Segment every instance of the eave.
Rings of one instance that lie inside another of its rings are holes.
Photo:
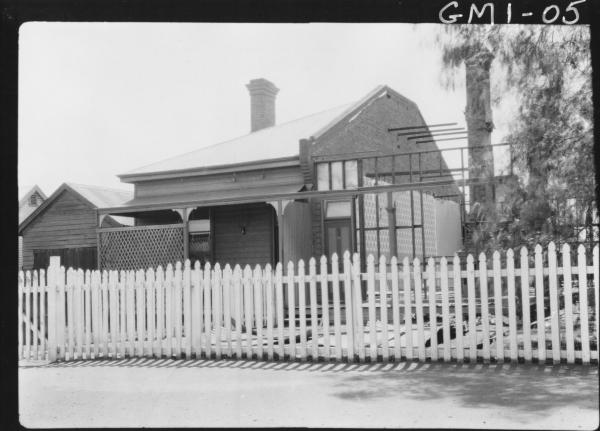
[[[120,174],[118,176],[122,182],[129,183],[166,179],[211,175],[216,174],[267,169],[298,166],[300,165],[299,156],[293,156],[284,158],[256,161],[234,164],[220,165],[177,170],[143,173]]]

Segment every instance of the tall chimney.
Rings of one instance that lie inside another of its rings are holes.
[[[275,125],[275,102],[276,96],[279,90],[273,83],[263,78],[251,80],[246,86],[249,90],[251,102],[251,133]]]
[[[465,60],[466,72],[466,90],[467,102],[465,114],[468,131],[469,163],[469,179],[491,180],[494,174],[493,159],[493,153],[491,145],[491,133],[494,128],[492,117],[490,89],[490,66],[494,56],[489,50],[483,50]],[[486,206],[494,203],[495,197],[494,186],[490,180],[482,184],[470,186],[470,199],[471,205],[477,202]]]

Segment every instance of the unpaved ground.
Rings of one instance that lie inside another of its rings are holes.
[[[412,363],[388,364],[369,364],[289,363],[237,361],[123,359],[111,361],[84,361],[38,366],[30,362],[19,369],[19,406],[21,423],[28,427],[113,427],[117,426],[202,427],[226,426],[233,427],[306,426],[345,427],[425,427],[571,429],[593,429],[598,427],[598,367],[571,366],[422,364]]]

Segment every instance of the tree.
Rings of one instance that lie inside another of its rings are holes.
[[[588,26],[449,25],[443,27],[435,39],[442,49],[443,76],[447,86],[452,86],[460,66],[466,58],[486,49],[494,53],[501,75],[492,77],[501,88],[500,94],[511,92],[517,96],[519,107],[508,135],[503,141],[512,145],[512,159],[515,175],[506,195],[503,210],[491,212],[477,207],[471,211],[471,216],[482,221],[474,233],[473,242],[477,251],[554,241],[573,242],[580,240],[582,232],[586,233],[587,240],[598,240],[597,228],[598,218],[595,197],[595,186],[593,159],[593,118],[591,76],[590,34]]]

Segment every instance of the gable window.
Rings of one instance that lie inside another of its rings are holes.
[[[32,194],[29,198],[29,205],[34,207],[37,206],[37,196],[36,194]]]

